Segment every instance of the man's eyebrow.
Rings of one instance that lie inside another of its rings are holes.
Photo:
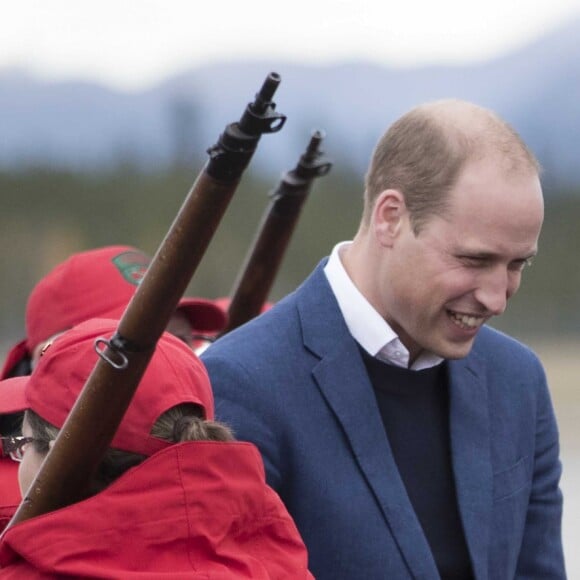
[[[461,257],[465,257],[477,259],[487,260],[491,260],[500,257],[500,254],[495,253],[482,250],[474,250],[465,249],[457,251],[457,255]],[[534,259],[537,255],[537,250],[536,250],[524,255],[516,257],[512,261],[516,260],[520,260],[524,261]]]
[[[493,259],[498,258],[499,254],[493,252],[487,251],[464,248],[460,249],[456,252],[456,256],[478,259]]]

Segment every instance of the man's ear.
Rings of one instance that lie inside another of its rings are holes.
[[[380,193],[375,202],[372,217],[372,227],[378,242],[384,246],[390,247],[400,232],[407,210],[403,194],[399,190],[389,189]]]

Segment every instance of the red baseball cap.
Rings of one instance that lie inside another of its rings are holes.
[[[31,354],[36,346],[58,333],[68,329],[86,320],[97,317],[102,318],[119,319],[145,274],[151,258],[139,250],[130,246],[114,245],[77,253],[58,265],[35,286],[28,299],[26,310],[26,350],[20,342],[9,351],[0,375],[0,379],[6,378],[10,372],[26,354]],[[181,312],[187,317],[194,331],[205,334],[218,333],[225,325],[227,319],[224,311],[210,300],[199,298],[182,298],[175,311]]]
[[[0,414],[13,413],[31,409],[48,422],[56,427],[61,428],[98,360],[94,345],[95,339],[101,337],[109,339],[115,334],[118,324],[115,320],[92,319],[77,326],[57,337],[43,353],[32,375],[6,379],[0,382]],[[209,379],[204,366],[188,346],[165,331],[158,342],[154,353],[110,447],[145,455],[149,455],[172,444],[149,435],[158,417],[169,409],[181,403],[192,403],[202,406],[206,419],[214,419],[213,396]]]

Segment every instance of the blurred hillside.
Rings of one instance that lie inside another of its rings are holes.
[[[0,172],[1,211],[0,216],[0,270],[4,278],[0,290],[0,340],[22,334],[26,298],[33,286],[42,276],[70,254],[83,249],[116,243],[132,244],[153,255],[165,235],[202,166],[195,169],[143,174],[127,166],[108,173],[78,173],[40,169],[17,172]],[[247,173],[230,206],[190,287],[190,294],[212,297],[228,295],[260,220],[270,201],[268,194],[279,179],[268,181]],[[348,187],[350,175],[337,192],[325,177],[316,181],[293,240],[291,258],[285,261],[273,293],[279,297],[293,288],[326,252],[334,239],[351,235],[358,219],[360,186]],[[287,169],[293,167],[302,151],[297,151]]]
[[[116,243],[131,244],[153,254],[162,240],[201,167],[197,167],[145,174],[128,165],[109,172],[85,173],[40,169],[0,172],[1,211],[0,216],[0,270],[3,276],[0,291],[0,340],[14,340],[22,335],[26,297],[36,282],[55,265],[76,251]],[[547,191],[546,218],[538,256],[532,268],[526,271],[520,292],[510,303],[507,313],[497,321],[497,326],[519,337],[576,334],[580,328],[580,270],[577,266],[577,250],[580,246],[580,229],[577,224],[580,213],[580,193]],[[334,167],[329,175],[316,181],[293,237],[271,296],[274,301],[294,289],[337,241],[351,238],[357,227],[362,205],[362,180],[360,175]],[[268,192],[279,182],[249,171],[245,176],[189,288],[189,294],[211,297],[228,295],[261,219],[269,203]],[[298,149],[286,169],[293,167],[302,151]],[[276,136],[265,136],[260,146],[264,146]]]
[[[215,141],[226,121],[238,119],[244,104],[250,101],[268,72],[274,70],[282,75],[282,83],[276,95],[280,110],[289,116],[283,134],[258,150],[254,167],[271,177],[279,174],[315,127],[325,129],[328,135],[327,151],[343,169],[363,173],[371,150],[384,128],[403,112],[419,102],[446,97],[464,98],[492,108],[513,124],[533,149],[545,168],[545,179],[555,191],[575,191],[580,181],[580,147],[577,137],[580,132],[580,42],[580,19],[517,51],[492,61],[469,66],[396,69],[361,63],[322,67],[310,67],[281,62],[229,62],[187,71],[143,92],[121,93],[95,84],[75,82],[48,82],[19,71],[0,71],[0,167],[28,166],[42,163],[73,170],[116,167],[120,160],[150,171],[166,170],[176,159],[190,163],[193,151],[200,152]]]

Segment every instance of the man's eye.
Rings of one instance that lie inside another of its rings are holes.
[[[486,266],[488,262],[485,258],[474,256],[459,256],[459,258],[463,264],[469,267],[482,267]]]

